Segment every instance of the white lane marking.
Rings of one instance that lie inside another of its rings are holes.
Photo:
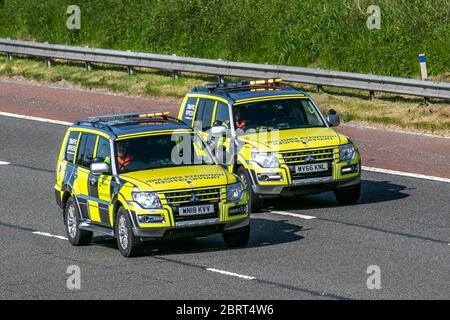
[[[270,213],[287,216],[290,216],[305,219],[309,220],[312,219],[316,219],[316,217],[307,215],[298,214],[285,211],[270,211]]]
[[[357,124],[348,123],[341,125],[344,127],[356,128],[361,129],[371,129],[381,131],[389,131],[402,134],[421,136],[433,138],[448,139],[450,139],[450,136],[444,136],[433,134],[418,132],[404,131],[404,130],[389,128],[384,128],[376,127],[368,125],[363,125]]]
[[[391,170],[372,167],[370,167],[362,166],[362,170],[366,171],[375,172],[393,175],[403,176],[421,179],[436,181],[448,183],[450,183],[450,179],[446,178],[438,177],[434,176],[430,176],[419,174],[404,172]]]
[[[222,274],[236,277],[248,280],[252,280],[256,279],[255,277],[247,276],[248,275],[243,275],[231,272],[221,270],[212,268],[206,268],[207,272],[208,271],[214,272]]]
[[[49,119],[38,117],[30,116],[26,115],[14,114],[15,113],[1,112],[0,110],[0,116],[10,117],[22,119],[31,120],[40,122],[56,124],[63,125],[68,126],[66,125],[71,125],[72,123],[64,121]]]
[[[10,163],[11,162],[1,161],[0,160],[0,165],[9,165]]]
[[[42,232],[36,231],[31,233],[34,233],[32,234],[41,235],[43,236],[55,238],[63,240],[69,240],[65,237],[57,235],[53,235],[49,233],[46,232]]]

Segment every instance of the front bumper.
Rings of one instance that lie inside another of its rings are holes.
[[[279,182],[261,182],[258,178],[258,171],[249,170],[254,182],[252,185],[253,192],[263,198],[282,196],[301,195],[319,193],[334,190],[338,188],[344,188],[359,184],[361,180],[361,163],[358,153],[357,158],[349,162],[330,162],[330,169],[325,176],[321,176],[304,178],[294,177],[292,174],[292,168],[283,165],[279,170],[283,177]]]
[[[160,228],[156,227],[150,228],[146,228],[134,227],[133,229],[135,236],[141,238],[142,240],[163,239],[172,239],[188,237],[198,237],[205,236],[216,233],[221,233],[227,231],[238,229],[248,226],[250,222],[250,218],[247,216],[246,218],[225,222],[221,222],[217,219],[196,220],[177,223],[175,227],[164,227]]]
[[[328,178],[320,179],[316,179],[313,181],[307,181],[303,184],[294,185],[268,186],[253,186],[254,192],[258,194],[263,198],[268,198],[273,197],[284,196],[303,195],[319,193],[323,192],[330,191],[340,188],[344,188],[359,184],[361,180],[359,176],[352,178],[338,181],[334,181]]]

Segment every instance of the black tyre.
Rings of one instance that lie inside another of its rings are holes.
[[[351,187],[340,189],[333,190],[336,198],[339,203],[344,205],[355,204],[359,200],[361,191],[361,182],[356,185]]]
[[[93,232],[88,231],[79,229],[79,226],[81,218],[79,211],[74,198],[70,197],[68,200],[65,208],[64,217],[66,232],[69,242],[74,246],[84,246],[89,244],[92,240]]]
[[[115,233],[119,250],[124,257],[135,257],[140,255],[142,251],[142,246],[141,241],[137,238],[135,236],[132,229],[132,223],[128,213],[122,206],[118,211],[116,219],[115,228]]]
[[[250,237],[250,225],[246,226],[246,227],[230,232],[223,233],[223,237],[225,242],[228,247],[242,247],[247,245],[249,241]]]
[[[252,213],[256,213],[261,211],[262,203],[262,199],[260,199],[259,195],[254,193],[252,187],[252,181],[247,170],[242,166],[241,165],[237,171],[238,175],[247,187],[247,189],[249,196],[249,212]]]

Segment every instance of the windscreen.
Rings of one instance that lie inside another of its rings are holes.
[[[309,99],[284,99],[280,100],[273,100],[248,103],[234,106],[233,113],[236,129],[248,130],[251,129],[255,130],[264,129],[280,130],[287,129],[321,127],[326,126],[319,113],[315,107]]]
[[[152,169],[191,165],[214,164],[214,161],[207,151],[201,138],[192,133],[185,133],[181,134],[153,135],[119,140],[115,142],[115,151],[117,167],[118,172],[121,173]]]

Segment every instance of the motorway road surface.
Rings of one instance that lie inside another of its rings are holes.
[[[265,212],[253,215],[250,245],[241,249],[227,249],[219,235],[185,241],[169,242],[156,241],[148,246],[143,257],[126,259],[121,256],[113,239],[97,236],[91,246],[73,248],[65,238],[63,223],[55,204],[53,192],[55,160],[66,126],[32,121],[0,116],[0,284],[0,299],[132,299],[421,299],[448,299],[450,295],[450,216],[450,183],[363,172],[363,193],[359,204],[350,206],[338,206],[331,193],[292,199],[285,201],[273,200],[267,203]],[[81,290],[69,290],[66,286],[69,265],[78,265],[81,271]],[[368,290],[367,286],[368,266],[379,266],[381,273],[381,289]]]

